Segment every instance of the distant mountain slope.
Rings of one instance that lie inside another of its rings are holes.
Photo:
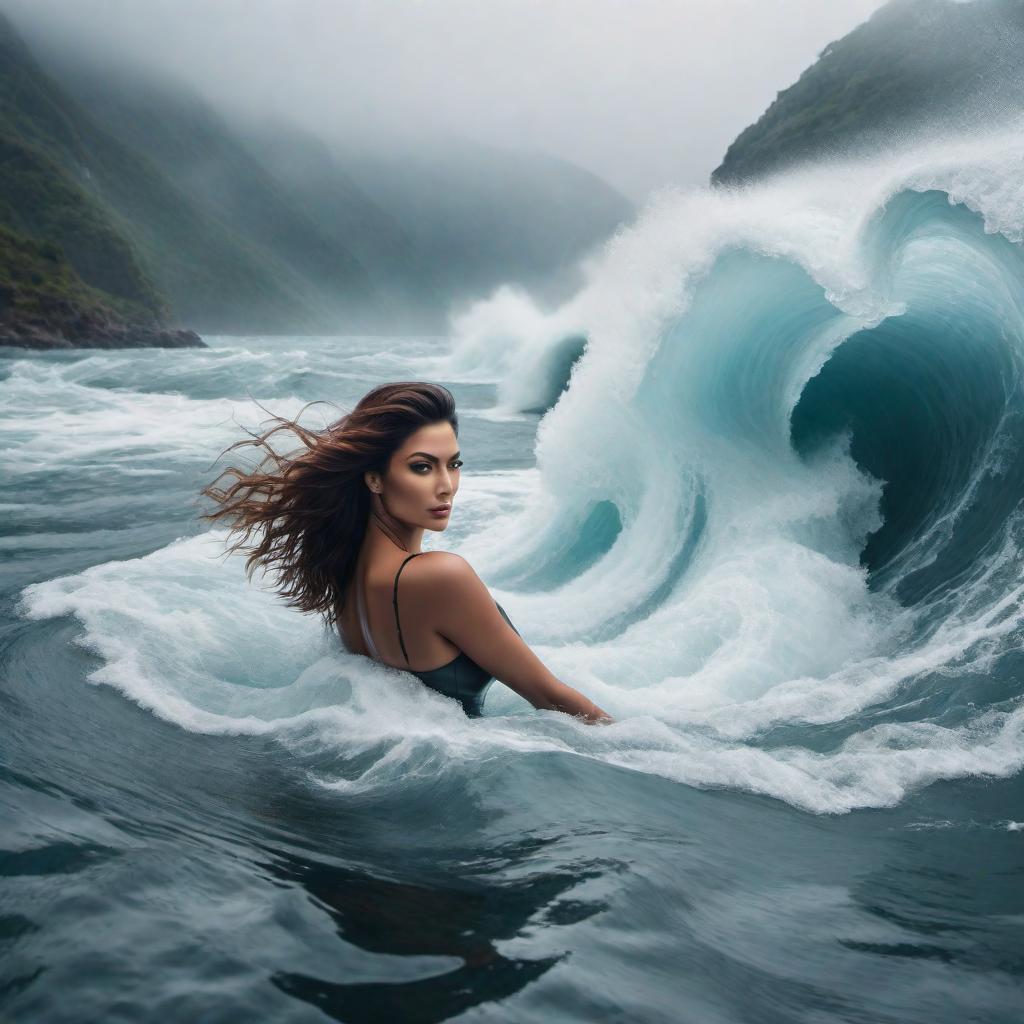
[[[270,120],[236,122],[232,128],[281,187],[295,209],[314,222],[325,237],[347,247],[368,271],[382,308],[387,310],[387,323],[396,329],[443,330],[447,297],[440,288],[433,261],[424,257],[401,224],[357,186],[345,166],[321,139],[290,124]]]
[[[737,137],[712,175],[713,183],[735,182],[760,177],[811,157],[848,152],[882,142],[889,133],[926,136],[943,125],[970,125],[1024,110],[1024,0],[892,0],[846,36],[830,44],[792,86],[780,92],[763,115]]]
[[[579,284],[576,274],[580,257],[635,215],[634,207],[624,196],[595,175],[567,161],[538,153],[486,146],[463,139],[447,139],[443,145],[395,157],[352,154],[345,162],[360,187],[401,222],[412,238],[422,260],[430,263],[441,287],[455,301],[480,295],[503,281],[516,282],[553,301],[567,297]]]
[[[373,273],[375,285],[400,307],[443,314],[451,304],[480,296],[503,282],[516,282],[553,301],[566,297],[580,284],[577,275],[579,258],[636,213],[631,203],[599,178],[570,163],[539,154],[494,148],[463,139],[438,140],[429,151],[371,153],[342,146],[336,152],[316,137],[286,124],[266,122],[245,127],[244,138],[254,153],[290,191],[293,201],[315,218],[321,229],[345,240]]]
[[[205,332],[338,333],[381,330],[442,331],[450,304],[480,295],[507,281],[526,285],[541,298],[563,298],[576,284],[577,260],[635,213],[631,204],[600,179],[563,160],[453,140],[428,153],[371,155],[329,145],[294,126],[228,120],[186,86],[157,77],[124,59],[102,59],[26,17],[25,31],[39,65],[24,46],[0,70],[0,85],[17,77],[22,84],[4,90],[0,111],[8,111],[8,169],[16,151],[23,168],[18,186],[10,174],[0,198],[0,214],[12,228],[38,238],[54,237],[53,217],[72,208],[54,184],[38,196],[33,220],[16,213],[44,172],[30,171],[22,147],[47,160],[76,198],[79,220],[94,215],[90,251],[65,250],[84,280],[99,287],[101,275],[114,276],[120,295],[164,310]],[[0,39],[17,40],[9,24],[0,20]],[[110,256],[119,243],[127,256],[119,261]],[[75,232],[65,227],[60,236],[73,241]],[[101,245],[101,223],[110,235]]]
[[[282,122],[229,120],[184,86],[155,78],[150,72],[98,63],[43,35],[32,38],[49,72],[111,133],[152,158],[191,200],[262,251],[272,253],[329,298],[333,293],[350,310],[358,304],[357,271],[364,271],[377,301],[378,319],[384,326],[442,330],[449,305],[510,281],[560,296],[572,288],[578,258],[635,213],[631,203],[599,178],[563,160],[450,139],[432,152],[368,154],[343,147],[335,149],[308,132]]]
[[[375,289],[365,268],[352,252],[345,239],[322,228],[315,211],[303,210],[293,194],[252,154],[231,126],[201,98],[172,82],[159,80],[147,73],[83,61],[75,55],[41,46],[40,50],[58,81],[107,131],[157,164],[194,208],[239,240],[313,309],[327,312],[317,318],[325,329],[365,326],[365,318],[376,315]],[[354,197],[353,206],[367,203],[363,197]]]

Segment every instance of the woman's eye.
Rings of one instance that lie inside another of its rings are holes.
[[[426,463],[416,463],[414,464],[410,464],[412,469],[417,472],[421,469],[429,470],[432,468],[430,464]],[[458,459],[451,462],[451,468],[456,469],[463,467],[463,460]]]

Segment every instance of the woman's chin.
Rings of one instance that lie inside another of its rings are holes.
[[[432,522],[423,524],[425,529],[435,532],[442,532],[447,528],[450,517],[447,516],[441,519],[434,519]]]

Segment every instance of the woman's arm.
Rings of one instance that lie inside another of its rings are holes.
[[[418,606],[424,608],[437,631],[466,653],[472,660],[538,708],[562,711],[575,716],[581,716],[589,723],[607,724],[613,721],[609,715],[582,694],[553,675],[531,649],[503,618],[486,586],[465,559],[451,552],[430,552],[410,563],[403,577],[403,585]],[[421,562],[414,576],[408,571]]]

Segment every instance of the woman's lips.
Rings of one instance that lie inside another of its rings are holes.
[[[449,505],[444,505],[428,510],[430,514],[438,518],[442,518],[449,515],[451,506]]]

